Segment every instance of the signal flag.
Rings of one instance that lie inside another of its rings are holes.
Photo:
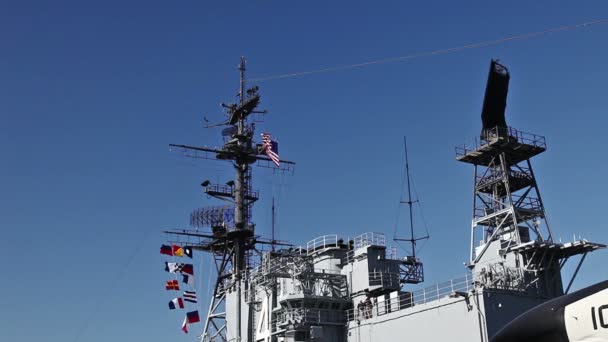
[[[170,280],[166,282],[166,290],[178,290],[179,292],[179,284],[177,280]]]
[[[198,311],[187,312],[187,319],[189,324],[195,323],[200,321]]]
[[[194,277],[192,276],[187,275],[183,275],[183,280],[182,278],[183,283],[187,284],[193,287],[194,287],[195,283],[194,282]]]
[[[188,312],[185,318],[184,319],[182,326],[182,331],[184,331],[184,333],[188,333],[188,324],[192,324],[200,321],[198,313],[198,311],[191,311],[193,312]]]
[[[183,309],[184,307],[184,303],[181,297],[177,297],[169,302],[168,305],[171,310],[178,308]]]
[[[164,254],[166,255],[173,256],[173,251],[171,246],[162,244],[160,248],[160,254]]]
[[[184,331],[184,333],[188,333],[187,324],[188,324],[187,317],[185,317],[182,325],[182,331]]]
[[[197,303],[197,297],[196,292],[192,291],[185,291],[183,294],[184,300],[193,303]]]
[[[184,255],[184,251],[182,247],[181,246],[173,245],[172,244],[173,255],[176,256],[182,257]]]

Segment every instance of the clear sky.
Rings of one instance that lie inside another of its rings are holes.
[[[198,185],[204,178],[224,182],[232,177],[228,163],[190,160],[168,151],[168,143],[219,145],[219,131],[202,128],[202,117],[220,119],[220,102],[233,100],[239,83],[236,66],[241,55],[248,57],[249,76],[256,77],[317,69],[451,47],[600,18],[608,18],[608,3],[604,1],[374,1],[47,1],[0,1],[0,224],[3,246],[0,252],[6,270],[0,281],[0,341],[193,341],[197,333],[184,335],[180,330],[183,315],[166,309],[171,296],[163,287],[168,277],[157,249],[165,241],[164,228],[187,228],[189,213],[197,207],[218,203],[204,198]],[[468,259],[473,167],[454,161],[454,146],[472,140],[480,131],[480,110],[490,58],[499,58],[512,72],[506,121],[513,127],[547,136],[548,151],[533,161],[554,233],[565,240],[577,236],[608,243],[608,232],[605,219],[608,165],[606,160],[608,25],[604,24],[531,39],[402,62],[259,83],[268,119],[257,127],[279,138],[281,156],[298,162],[295,175],[282,177],[260,168],[255,170],[255,182],[264,197],[254,209],[259,234],[269,236],[271,195],[278,200],[278,236],[300,245],[320,234],[334,233],[350,236],[367,231],[406,232],[405,207],[398,208],[403,176],[403,135],[408,137],[412,172],[431,238],[420,252],[426,266],[427,285],[465,273],[462,263]],[[608,278],[606,251],[590,255],[575,286],[580,287]],[[205,295],[209,262],[196,257],[200,295]],[[416,220],[422,234],[425,229],[420,214]]]

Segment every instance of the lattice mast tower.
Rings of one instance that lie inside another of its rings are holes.
[[[545,213],[537,183],[530,163],[530,159],[546,150],[545,137],[524,133],[507,126],[505,118],[506,99],[510,77],[508,69],[494,60],[491,63],[482,112],[482,131],[480,137],[480,147],[473,153],[459,158],[460,161],[472,163],[475,167],[475,182],[474,186],[471,258],[472,262],[479,261],[486,250],[476,251],[475,241],[478,231],[482,234],[481,241],[486,242],[490,241],[500,234],[510,233],[511,242],[515,245],[530,241],[530,231],[533,239],[544,241],[553,241],[552,233],[545,219]]]
[[[227,206],[201,208],[191,213],[191,226],[197,230],[168,231],[171,234],[191,236],[199,238],[199,242],[192,247],[212,254],[216,263],[217,276],[201,340],[206,341],[227,341],[227,320],[226,299],[227,293],[235,292],[235,312],[229,317],[236,328],[233,337],[236,341],[242,341],[243,312],[241,299],[248,280],[247,273],[251,255],[257,244],[277,244],[277,242],[261,238],[255,235],[255,225],[251,222],[252,206],[258,198],[258,192],[252,189],[252,179],[251,164],[261,161],[260,166],[291,172],[293,161],[280,160],[280,166],[275,167],[270,158],[264,154],[266,145],[254,143],[255,123],[249,121],[251,114],[263,114],[267,112],[257,110],[260,100],[257,85],[247,90],[245,77],[246,65],[245,57],[241,57],[239,66],[240,76],[238,103],[232,104],[221,104],[226,110],[227,119],[223,122],[205,127],[228,126],[222,133],[225,138],[225,144],[220,148],[199,147],[171,144],[171,147],[183,150],[186,155],[197,158],[224,160],[232,162],[235,170],[235,179],[224,184],[212,184],[207,179],[201,183],[205,193],[210,196],[232,204]],[[211,233],[201,233],[198,229],[207,226],[211,228]],[[247,310],[249,317],[252,310]],[[251,322],[251,317],[246,318]]]
[[[470,268],[477,272],[488,273],[489,285],[507,288],[518,287],[542,296],[553,297],[563,294],[562,280],[560,270],[570,257],[579,254],[583,255],[566,291],[568,291],[587,253],[602,247],[582,240],[569,244],[556,243],[546,218],[544,206],[530,159],[546,150],[545,138],[539,135],[522,132],[506,125],[505,112],[510,74],[506,67],[492,59],[482,109],[482,129],[479,141],[472,148],[462,147],[457,149],[457,160],[474,165],[473,214],[471,233]]]
[[[501,241],[498,252],[502,256],[511,249],[531,240],[553,242],[553,237],[545,216],[544,208],[536,180],[534,176],[530,159],[546,150],[545,137],[523,133],[507,126],[505,118],[505,111],[510,75],[506,67],[492,59],[490,68],[482,110],[482,130],[479,143],[471,150],[460,151],[457,160],[474,164],[473,218],[471,228],[471,239],[470,262],[471,267],[497,256],[488,254],[488,250],[494,246],[493,241]],[[557,271],[554,264],[545,266]],[[516,258],[515,264],[519,265],[523,260]]]

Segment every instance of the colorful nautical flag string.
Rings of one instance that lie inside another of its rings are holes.
[[[274,164],[278,167],[280,166],[280,159],[278,153],[278,144],[274,141],[272,139],[270,134],[266,133],[261,134],[263,146],[263,150],[267,156],[271,159]]]
[[[183,257],[184,254],[191,258],[192,258],[192,251],[191,247],[184,247],[177,245],[166,245],[162,244],[160,248],[160,254],[164,254],[165,255]]]
[[[165,262],[165,271],[172,273],[181,273],[183,277],[182,280],[184,284],[194,287],[193,264],[181,263]],[[168,245],[162,244],[160,248],[160,254],[182,257],[185,255],[193,259],[193,251],[191,246]],[[185,308],[185,301],[192,303],[197,303],[197,295],[195,291],[183,291],[183,297],[176,297],[168,302],[168,306],[170,310],[181,309]],[[187,312],[181,328],[184,333],[188,333],[188,325],[201,321],[197,311]],[[179,281],[176,279],[166,281],[166,290],[170,291],[171,290],[180,291]]]

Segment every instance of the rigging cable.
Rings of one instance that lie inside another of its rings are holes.
[[[497,39],[483,41],[455,47],[417,53],[396,57],[387,58],[352,64],[324,68],[320,69],[260,77],[249,79],[253,82],[257,82],[298,77],[307,75],[330,72],[359,68],[371,65],[390,63],[403,61],[411,59],[440,55],[471,49],[501,44],[506,42],[524,40],[553,33],[578,29],[594,25],[608,23],[608,18],[592,20],[580,23],[550,28],[543,30],[513,35]]]
[[[419,246],[416,252],[419,253],[426,245],[430,238],[430,235],[426,217],[425,218],[422,202],[416,188],[415,179],[413,176],[411,180],[415,196],[416,197],[420,215],[420,217],[424,226],[426,234],[426,238],[422,240],[424,241],[423,242],[422,246]]]
[[[113,280],[110,281],[108,286],[103,294],[97,298],[97,300],[93,308],[85,319],[83,323],[77,331],[73,341],[75,342],[79,341],[84,332],[88,329],[90,323],[110,297],[115,286],[122,278],[135,258],[139,253],[146,240],[151,236],[152,230],[148,230],[141,238],[139,242],[133,250],[132,248],[132,252],[120,269]]]
[[[397,210],[396,208],[397,213],[394,228],[393,236],[393,240],[397,239],[397,235],[399,226],[399,222],[401,218],[401,205],[403,201],[403,190],[405,186],[406,179],[406,175],[407,174],[403,173],[402,180],[400,188],[399,187],[400,191],[399,201],[397,204]],[[401,247],[397,241],[394,241]]]

